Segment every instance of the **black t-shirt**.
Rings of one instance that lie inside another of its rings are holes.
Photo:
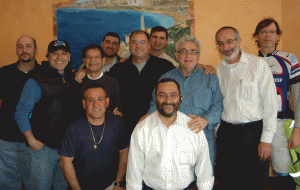
[[[34,69],[26,73],[18,69],[18,62],[13,64],[5,66],[0,69],[0,99],[2,99],[0,110],[0,124],[2,128],[0,135],[0,139],[11,142],[25,142],[26,140],[24,136],[21,132],[14,118],[14,114],[17,103],[18,104],[23,87],[25,83],[32,75],[40,70],[41,66],[36,63]]]
[[[95,145],[90,127],[87,118],[81,118],[74,121],[66,131],[62,145],[62,147],[59,152],[59,155],[70,157],[74,157],[73,163],[78,181],[82,189],[104,189],[110,185],[116,178],[117,169],[119,164],[119,150],[126,149],[129,145],[129,137],[125,129],[123,120],[121,116],[116,116],[111,113],[106,112],[105,119],[105,127],[102,140],[100,144],[98,144],[96,149],[94,149],[94,145]],[[104,125],[96,126],[91,125],[94,133],[95,141],[99,143]]]

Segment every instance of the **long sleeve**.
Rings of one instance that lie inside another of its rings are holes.
[[[211,105],[209,109],[204,115],[204,116],[207,120],[209,124],[210,125],[206,128],[209,130],[213,130],[216,126],[216,124],[220,123],[223,110],[223,98],[219,85],[219,81],[217,76],[215,74],[215,77],[211,76],[210,77],[211,79],[215,79],[216,77],[216,80],[211,80],[210,85],[213,91],[211,99]]]
[[[214,182],[214,178],[212,174],[212,168],[210,160],[208,148],[208,144],[205,136],[203,130],[199,135],[199,141],[201,145],[199,149],[200,150],[201,150],[197,158],[197,163],[195,167],[195,173],[197,177],[197,186],[199,190],[211,190],[213,187]]]
[[[15,118],[15,120],[19,127],[22,133],[27,132],[25,131],[30,131],[31,129],[30,121],[29,121],[33,108],[36,103],[40,101],[42,91],[40,86],[35,80],[30,78],[31,79],[28,79],[24,86],[20,96],[20,99],[16,107]]]
[[[142,188],[142,180],[143,182],[142,175],[144,167],[144,155],[139,144],[138,134],[136,128],[132,134],[128,156],[127,170],[126,177],[126,189],[129,190],[141,190]]]
[[[278,108],[276,100],[277,93],[273,77],[270,69],[266,62],[262,59],[261,58],[259,62],[260,70],[260,76],[261,78],[259,83],[258,84],[261,101],[263,104],[263,130],[262,134],[261,139],[262,142],[271,143],[275,132],[276,132],[277,122],[277,114]]]

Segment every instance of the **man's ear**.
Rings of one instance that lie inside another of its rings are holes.
[[[86,109],[85,103],[85,99],[82,99],[83,108]]]
[[[109,99],[110,101],[109,97],[106,97],[106,109],[109,105]]]

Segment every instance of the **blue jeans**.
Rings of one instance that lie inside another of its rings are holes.
[[[32,180],[30,173],[30,165],[29,147],[26,146],[24,142],[11,142],[5,141],[0,139],[0,190],[22,190],[22,180],[26,190],[30,190],[33,189],[33,185]]]
[[[61,169],[59,161],[60,161],[60,157],[58,154],[58,150],[51,149],[44,145],[44,147],[40,150],[35,151],[33,150],[30,151],[32,166],[31,170],[35,185],[35,189],[38,190],[50,190],[52,185],[54,190],[65,190],[68,186],[68,185],[65,180]]]

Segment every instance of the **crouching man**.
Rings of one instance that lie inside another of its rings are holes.
[[[113,190],[124,189],[123,179],[126,171],[129,140],[126,133],[122,117],[105,111],[109,104],[109,99],[106,95],[105,88],[98,84],[94,84],[87,87],[84,93],[84,97],[82,101],[84,109],[86,110],[86,118],[81,118],[72,123],[70,127],[66,131],[61,150],[59,152],[61,159],[61,167],[65,178],[72,190],[89,190],[98,189]]]
[[[131,137],[130,148],[128,158],[128,167],[126,177],[127,184],[126,186],[127,190],[152,189],[162,189],[166,190],[173,189],[190,189],[211,190],[213,186],[214,178],[212,174],[212,166],[210,161],[208,144],[203,130],[197,134],[193,132],[187,127],[187,123],[192,119],[178,110],[181,102],[181,96],[179,84],[173,79],[166,78],[159,81],[155,89],[155,99],[157,110],[137,125],[133,132]]]

